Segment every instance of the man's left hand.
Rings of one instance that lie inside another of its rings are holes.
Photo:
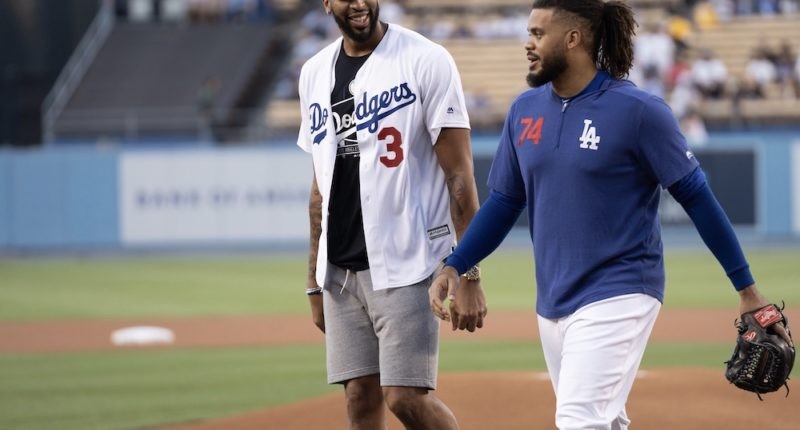
[[[464,283],[450,298],[450,312],[452,325],[452,329],[466,330],[470,332],[474,332],[476,328],[482,328],[484,319],[488,312],[484,293],[479,280],[475,281],[470,281],[463,278],[459,280]]]

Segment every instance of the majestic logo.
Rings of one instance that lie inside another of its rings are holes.
[[[355,106],[355,113],[359,123],[356,130],[366,129],[371,133],[378,131],[378,122],[382,119],[405,107],[414,103],[417,99],[416,94],[408,87],[408,83],[404,83],[370,97],[365,91],[361,99]]]
[[[686,151],[686,153],[685,153],[687,157],[687,159],[690,159],[694,157],[694,154],[690,151]]]
[[[588,119],[584,119],[584,127],[582,135],[579,139],[581,143],[579,147],[583,149],[598,150],[598,145],[600,141],[601,137],[596,134],[596,128],[593,126],[591,126],[592,120]]]
[[[428,229],[427,232],[430,240],[445,236],[450,235],[451,232],[448,225],[445,224],[434,228]]]
[[[326,125],[329,114],[327,109],[323,109],[318,103],[314,103],[309,108],[310,132],[312,135],[322,129]],[[325,129],[320,133],[313,137],[313,144],[319,144],[325,137],[327,133],[327,129]]]

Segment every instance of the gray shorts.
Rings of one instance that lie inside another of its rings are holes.
[[[404,287],[373,291],[369,270],[358,272],[349,272],[330,264],[323,294],[328,383],[341,383],[354,378],[380,373],[381,386],[403,386],[435,389],[437,376],[439,322],[433,314],[428,303],[428,288],[432,281],[432,276],[416,284]]]

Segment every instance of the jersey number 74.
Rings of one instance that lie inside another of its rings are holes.
[[[535,119],[531,117],[524,117],[520,119],[520,123],[524,124],[525,127],[519,138],[518,142],[518,146],[521,146],[525,140],[531,140],[533,144],[538,145],[541,137],[541,132],[543,124],[543,116]]]

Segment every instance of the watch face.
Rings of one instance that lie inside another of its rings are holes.
[[[479,266],[473,266],[466,272],[465,272],[463,276],[468,280],[473,281],[479,280],[481,275]]]

